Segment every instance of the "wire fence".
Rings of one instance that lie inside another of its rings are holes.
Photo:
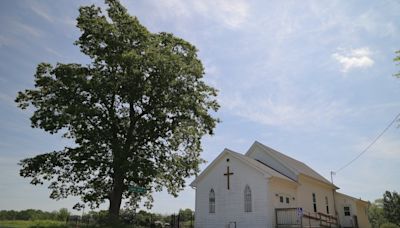
[[[130,227],[139,228],[194,228],[194,214],[193,212],[189,214],[188,213],[182,214],[178,213],[167,216],[161,216],[148,213],[146,217],[140,214],[132,213],[131,214],[127,213],[121,214],[120,217],[121,227],[126,228]],[[68,227],[90,228],[95,227],[105,227],[107,216],[99,214],[86,214],[88,215],[79,216],[75,215],[71,216],[67,219],[67,223]]]

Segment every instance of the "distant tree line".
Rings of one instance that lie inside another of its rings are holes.
[[[393,192],[387,191],[383,194],[383,198],[375,200],[370,206],[368,216],[369,216],[369,220],[373,228],[400,228],[400,195],[395,191]]]
[[[134,215],[133,221],[136,227],[157,227],[162,224],[168,224],[172,227],[178,227],[178,223],[180,228],[188,228],[193,227],[194,223],[194,212],[190,209],[180,209],[178,213],[170,215],[165,215],[153,213],[148,212],[141,210]],[[125,212],[121,212],[121,220],[126,220],[127,217]]]
[[[65,208],[59,209],[61,210],[51,212],[43,211],[42,210],[30,209],[18,211],[12,210],[1,210],[0,213],[0,220],[49,220],[66,221],[70,214],[70,212]]]
[[[49,212],[40,210],[30,209],[18,211],[14,210],[4,210],[0,211],[0,220],[42,220],[65,221],[72,224],[99,225],[105,225],[107,221],[109,212],[107,210],[95,211],[90,211],[82,216],[72,215],[65,207],[57,211]],[[153,213],[142,210],[136,212],[131,210],[120,210],[120,221],[125,225],[134,225],[134,227],[141,228],[164,227],[168,224],[172,227],[177,227],[178,222],[180,228],[188,228],[193,227],[194,221],[194,212],[190,209],[180,209],[178,213],[172,214],[165,214]]]

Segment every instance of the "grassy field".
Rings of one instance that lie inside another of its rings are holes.
[[[19,220],[2,220],[4,221],[0,221],[0,228],[48,228],[65,228],[69,227],[65,224],[65,222],[46,220],[27,221]]]
[[[17,220],[0,220],[0,228],[74,228],[78,226],[75,226],[77,225],[73,224],[66,225],[65,222],[56,221],[50,220],[37,220],[33,221]],[[185,228],[190,228],[192,227],[190,221],[186,222],[184,222],[180,223],[180,227]],[[83,228],[88,228],[101,227],[103,226],[95,226],[93,225],[89,226],[82,224],[81,224],[77,227]],[[126,225],[122,226],[118,226],[121,228],[130,228],[133,226],[131,225]]]
[[[0,228],[77,228],[75,227],[84,228],[93,228],[100,227],[109,228],[111,227],[81,224],[77,225],[73,223],[72,223],[68,225],[64,222],[48,220],[37,220],[33,221],[17,220],[0,220]],[[122,225],[117,227],[121,228],[130,228],[133,226],[131,225]]]

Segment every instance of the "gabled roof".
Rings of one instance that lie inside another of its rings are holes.
[[[251,165],[251,166],[256,167],[267,173],[271,176],[276,177],[292,182],[294,182],[294,181],[271,168],[264,164],[245,155],[235,152],[231,151],[232,154],[238,156],[239,158],[244,160]]]
[[[275,158],[277,160],[283,165],[289,169],[294,171],[297,175],[302,174],[324,183],[332,186],[337,189],[339,189],[329,181],[315,171],[304,163],[285,155],[269,147],[262,144],[257,141],[256,140],[245,155],[247,156],[254,151],[255,147],[262,149],[263,152],[267,153],[271,156]]]
[[[267,176],[272,177],[276,177],[290,182],[294,182],[294,181],[274,170],[260,162],[257,161],[247,156],[233,151],[225,148],[223,152],[221,152],[213,162],[208,165],[206,169],[202,172],[196,178],[190,185],[190,186],[195,187],[200,180],[209,172],[212,168],[223,156],[228,154],[235,158],[239,160]]]
[[[371,203],[368,201],[363,200],[360,198],[358,199],[354,197],[350,196],[340,192],[338,192],[334,193],[342,196],[342,197],[351,199],[355,201],[356,203],[369,204]]]

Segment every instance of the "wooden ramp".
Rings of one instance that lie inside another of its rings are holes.
[[[336,216],[334,216],[322,213],[312,213],[304,211],[300,208],[275,208],[275,220],[276,228],[338,228],[338,221]]]

